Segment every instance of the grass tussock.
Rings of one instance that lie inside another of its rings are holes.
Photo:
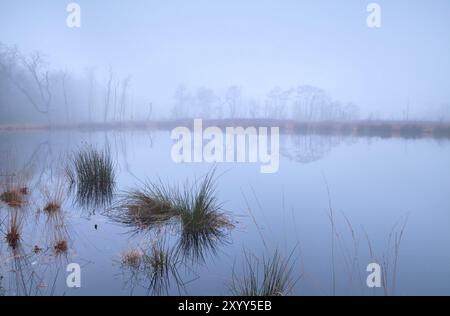
[[[68,242],[65,240],[60,240],[56,242],[54,246],[54,250],[56,254],[62,254],[67,253],[68,249]]]
[[[151,294],[158,295],[169,294],[168,291],[171,285],[171,281],[177,285],[179,293],[183,283],[178,272],[178,255],[174,248],[170,248],[165,245],[164,241],[159,241],[152,245],[150,252],[144,258],[144,265],[149,268],[147,276],[149,283],[148,289]]]
[[[8,205],[9,207],[14,208],[19,208],[23,207],[26,203],[26,198],[29,193],[29,191],[28,187],[18,184],[11,184],[13,185],[8,185],[6,189],[0,196],[0,200]]]
[[[122,267],[131,272],[133,277],[153,295],[167,295],[172,281],[178,288],[179,293],[183,285],[181,278],[178,272],[178,266],[180,262],[178,259],[178,252],[172,247],[167,246],[164,238],[154,241],[148,248],[136,249],[132,249],[127,251],[123,254],[121,259]]]
[[[179,248],[187,255],[202,258],[206,252],[210,251],[215,252],[218,243],[225,241],[228,231],[234,227],[230,219],[222,210],[222,205],[217,201],[214,178],[214,172],[210,172],[201,182],[193,186],[186,185],[182,194],[178,199],[177,210],[179,214],[181,226],[181,237],[179,243]]]
[[[214,172],[209,172],[203,180],[193,185],[186,183],[183,188],[166,186],[160,182],[156,184],[145,184],[142,188],[125,193],[116,206],[113,207],[111,215],[113,219],[134,229],[140,231],[169,224],[179,228],[180,236],[177,249],[187,256],[194,257],[203,257],[206,251],[214,251],[219,243],[225,241],[229,231],[234,227],[231,220],[222,210],[221,204],[217,201],[214,180]]]
[[[89,147],[80,151],[73,155],[71,162],[66,168],[66,175],[71,187],[76,187],[78,202],[84,205],[97,205],[104,204],[110,201],[115,184],[115,165],[108,149],[103,150],[99,150],[92,147]]]
[[[12,208],[21,208],[25,206],[27,201],[27,196],[29,193],[29,189],[25,177],[20,175],[13,174],[3,177],[0,186],[0,200]]]
[[[91,147],[80,151],[73,157],[72,162],[75,169],[67,168],[66,172],[70,181],[74,184],[90,184],[98,186],[105,186],[114,183],[115,175],[115,166],[110,154],[109,150],[100,150]]]
[[[293,252],[289,257],[285,258],[277,251],[271,257],[264,257],[261,261],[260,259],[248,254],[245,255],[245,261],[243,270],[240,278],[233,270],[232,280],[229,287],[232,294],[238,296],[282,296],[289,295],[295,283],[292,277],[292,272],[294,264],[292,258]]]
[[[8,216],[8,223],[6,235],[5,237],[6,241],[10,248],[15,249],[17,249],[19,245],[21,240],[22,222],[22,217],[21,212],[14,210]]]
[[[20,208],[24,206],[25,204],[25,195],[18,190],[14,190],[10,191],[6,191],[0,195],[0,199],[9,206],[13,208]]]
[[[128,226],[143,230],[164,224],[166,224],[171,220],[178,215],[173,198],[172,200],[173,194],[170,188],[165,187],[163,184],[144,184],[143,188],[124,193],[123,197],[113,209],[114,217],[115,220]]]
[[[123,266],[126,266],[132,268],[139,268],[142,258],[143,255],[141,251],[137,249],[130,249],[122,254],[121,258],[121,262]]]
[[[43,209],[47,214],[51,215],[56,213],[60,211],[63,203],[63,201],[65,194],[64,181],[60,180],[58,181],[57,181],[55,186],[51,192],[46,188],[43,192],[44,200],[45,204],[43,208]]]
[[[173,263],[177,260],[172,249],[166,248],[162,242],[158,242],[153,244],[151,248],[150,253],[144,258],[150,267],[153,272],[153,279],[167,278]]]
[[[45,211],[48,213],[53,213],[59,211],[61,208],[61,204],[56,201],[49,201],[44,208],[44,212]]]

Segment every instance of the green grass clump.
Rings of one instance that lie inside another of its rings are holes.
[[[127,225],[138,231],[147,230],[152,228],[170,224],[179,228],[180,236],[177,246],[177,250],[187,257],[194,258],[203,258],[207,252],[214,252],[218,244],[225,241],[229,230],[233,228],[231,220],[226,216],[217,200],[214,182],[214,171],[205,176],[203,180],[192,185],[186,182],[182,190],[176,186],[170,187],[160,182],[156,183],[144,184],[142,188],[126,192],[112,209],[111,215],[114,220]]]
[[[102,150],[98,150],[92,147],[89,147],[74,154],[71,160],[71,165],[66,167],[66,175],[72,187],[77,186],[77,197],[79,202],[86,205],[93,204],[102,204],[110,200],[115,184],[115,165],[108,149]]]
[[[23,220],[23,214],[25,213],[15,210],[14,210],[8,214],[7,232],[6,233],[5,238],[9,247],[14,250],[17,249],[21,241],[22,236]]]
[[[173,276],[177,280],[179,279],[178,272],[176,267],[178,262],[177,256],[173,249],[168,247],[164,246],[164,242],[160,241],[152,245],[150,252],[144,256],[143,261],[146,266],[150,268],[149,271],[150,288],[154,293],[161,294],[162,290],[168,288],[170,283],[170,277]]]
[[[217,201],[214,180],[214,172],[210,172],[199,184],[192,186],[186,185],[182,194],[179,195],[176,208],[180,217],[181,231],[181,236],[179,242],[179,249],[186,255],[194,258],[198,258],[202,259],[207,252],[216,252],[216,248],[218,244],[226,240],[227,232],[234,227],[229,218],[223,213],[221,204]]]

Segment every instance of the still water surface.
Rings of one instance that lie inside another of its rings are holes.
[[[293,252],[293,277],[296,281],[292,291],[294,295],[333,294],[384,295],[384,289],[368,289],[366,285],[366,266],[373,261],[380,262],[385,270],[388,294],[450,294],[450,143],[445,140],[422,139],[418,140],[340,137],[305,135],[283,135],[281,139],[281,158],[279,171],[274,174],[261,174],[258,164],[221,164],[216,166],[217,197],[236,225],[224,239],[217,243],[216,251],[206,253],[204,260],[192,260],[180,266],[177,272],[179,283],[172,278],[160,294],[228,295],[231,275],[240,273],[245,253],[260,257],[278,250],[286,256]],[[21,249],[12,252],[5,241],[3,227],[0,243],[0,293],[7,295],[136,295],[159,294],[151,290],[144,272],[130,270],[121,264],[121,254],[136,247],[147,247],[157,235],[163,235],[169,246],[177,241],[177,232],[170,229],[158,232],[141,232],[136,234],[107,215],[104,206],[82,206],[71,193],[64,194],[64,223],[52,222],[41,211],[44,192],[63,177],[68,155],[89,144],[99,148],[109,147],[117,166],[117,180],[114,198],[122,191],[138,187],[142,181],[161,181],[171,184],[180,184],[200,178],[213,168],[211,164],[175,164],[170,157],[172,143],[169,132],[162,131],[142,132],[24,132],[0,134],[1,173],[20,172],[27,175],[30,192],[29,203],[25,211]],[[35,245],[46,248],[59,233],[68,239],[69,249],[66,255],[56,257],[52,251],[32,252]],[[71,289],[66,287],[66,265],[71,262],[80,263],[82,270],[81,289]],[[8,207],[2,203],[0,211],[2,221],[7,217]],[[330,220],[330,204],[333,211],[334,229]],[[396,250],[395,239],[402,241]],[[64,230],[54,229],[60,225]]]

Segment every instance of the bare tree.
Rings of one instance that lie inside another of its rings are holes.
[[[88,114],[89,122],[92,122],[92,111],[94,107],[95,91],[95,81],[96,83],[95,76],[95,70],[92,68],[88,68],[87,71],[88,83],[89,87],[88,92]]]
[[[21,56],[16,47],[9,48],[3,45],[0,45],[0,71],[25,97],[32,106],[39,112],[46,115],[50,110],[50,108],[52,97],[50,86],[49,70],[45,67],[45,63],[42,56],[39,52],[35,52],[28,57]],[[33,93],[33,88],[37,89],[38,98]],[[31,82],[28,80],[27,73],[31,78]]]
[[[290,91],[284,91],[278,87],[271,90],[268,96],[266,102],[266,116],[271,118],[280,119],[285,117],[286,113],[286,107],[289,96]]]
[[[68,123],[70,119],[69,114],[69,108],[67,92],[67,85],[66,87],[67,82],[68,72],[66,71],[62,71],[61,75],[61,79],[63,95],[64,103],[65,107],[66,121]]]
[[[228,107],[229,113],[230,118],[234,118],[237,116],[238,112],[238,107],[241,103],[242,93],[241,88],[237,86],[232,86],[227,89],[227,90],[225,94],[225,103]]]
[[[211,118],[213,106],[217,98],[213,90],[211,89],[205,88],[201,88],[197,90],[196,99],[198,107],[199,107],[200,115],[203,119],[207,119]]]
[[[360,111],[358,106],[353,103],[348,103],[344,108],[344,120],[354,120],[359,119],[360,115]]]
[[[111,93],[113,78],[114,75],[113,74],[112,66],[109,66],[109,74],[106,86],[106,91],[104,107],[104,120],[106,123],[108,116],[111,99]]]
[[[188,90],[187,90],[185,86],[181,85],[180,85],[175,92],[175,103],[172,109],[172,116],[174,119],[178,119],[187,117],[188,113],[188,109],[187,108],[192,99],[192,97]]]
[[[126,106],[127,102],[128,94],[129,85],[130,87],[131,76],[127,76],[122,82],[122,88],[120,100],[120,112],[121,119],[122,121],[125,116]]]
[[[35,105],[36,109],[43,113],[49,113],[52,97],[50,89],[49,71],[44,68],[44,62],[43,58],[39,52],[35,52],[28,58],[22,58],[23,63],[28,71],[31,75],[34,80],[35,85],[37,86],[38,90],[40,96],[41,106]]]
[[[153,105],[151,101],[148,106],[148,110],[147,121],[150,121],[152,119],[153,111]]]
[[[113,119],[114,121],[117,120],[117,116],[118,98],[118,90],[120,85],[120,81],[118,80],[116,80],[114,84],[114,98],[113,105],[114,103],[113,112]]]
[[[255,99],[250,99],[249,102],[249,115],[251,119],[259,118],[260,114],[261,116],[260,110],[261,112],[260,103]]]
[[[292,112],[293,118],[301,120],[308,120],[331,119],[334,111],[333,109],[334,105],[332,104],[331,100],[323,90],[319,88],[307,85],[302,85],[289,90],[289,93],[292,104]]]

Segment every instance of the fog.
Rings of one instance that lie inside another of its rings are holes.
[[[0,34],[2,71],[0,81],[0,119],[3,123],[55,121],[118,120],[191,116],[222,117],[291,117],[305,119],[342,119],[363,118],[444,120],[450,117],[450,92],[447,79],[450,72],[450,18],[450,3],[445,0],[423,1],[378,1],[382,9],[382,28],[369,28],[366,23],[368,1],[357,0],[347,1],[255,1],[140,1],[77,1],[81,8],[81,28],[69,28],[66,24],[68,1],[1,0],[0,9]],[[306,93],[318,95],[325,115],[294,113],[292,104],[283,104],[282,98],[291,100]],[[32,67],[39,79],[33,78]]]
[[[450,295],[450,275],[450,88],[450,0],[132,0],[0,0],[0,296],[24,295],[170,295],[188,305],[184,295],[286,296],[293,295]]]

